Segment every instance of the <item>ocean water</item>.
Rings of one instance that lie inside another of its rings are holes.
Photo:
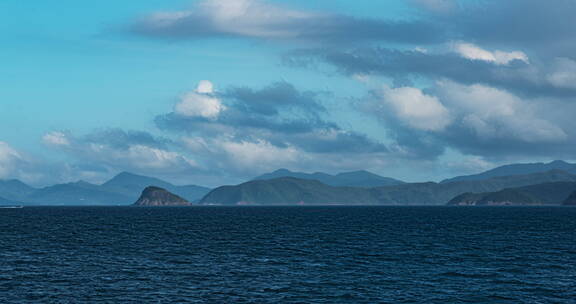
[[[278,207],[136,208],[111,207],[93,208],[38,207],[18,209],[0,209],[0,303],[576,303],[576,208],[467,208],[421,207]]]

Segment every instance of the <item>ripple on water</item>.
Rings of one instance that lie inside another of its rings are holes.
[[[0,210],[0,303],[371,303],[576,303],[576,208],[403,208],[375,207],[235,208],[145,209],[116,207],[112,208],[27,208],[16,210]]]

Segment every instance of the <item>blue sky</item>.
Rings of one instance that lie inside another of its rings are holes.
[[[265,0],[129,1],[25,1],[7,0],[0,2],[0,84],[0,179],[18,178],[37,185],[80,180],[100,182],[121,171],[157,176],[174,182],[210,185],[240,182],[251,177],[283,166],[293,170],[335,172],[364,169],[409,181],[432,180],[484,170],[507,162],[573,159],[575,138],[573,117],[576,92],[576,43],[571,43],[576,26],[570,17],[575,11],[573,1],[561,0],[553,5],[534,0],[490,1],[424,0],[386,1],[358,0],[279,1]]]

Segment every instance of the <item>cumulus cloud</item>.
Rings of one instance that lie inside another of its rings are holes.
[[[174,110],[176,114],[188,117],[201,117],[211,119],[215,119],[225,108],[220,99],[213,96],[214,91],[213,84],[209,81],[201,81],[196,90],[188,93],[183,96],[179,102],[175,105]]]
[[[6,178],[13,174],[18,167],[19,163],[23,161],[22,155],[15,149],[7,143],[0,141],[0,178]]]
[[[176,151],[173,144],[169,140],[155,137],[146,132],[136,131],[125,131],[118,129],[109,129],[94,132],[84,136],[78,137],[68,132],[49,132],[44,137],[44,142],[48,145],[69,154],[80,161],[97,164],[108,168],[112,171],[132,171],[146,173],[176,173],[196,170],[197,166],[194,160]]]
[[[529,143],[548,143],[561,142],[567,139],[567,134],[557,125],[540,117],[532,110],[531,106],[516,96],[505,91],[481,85],[473,85],[467,86],[458,84],[454,82],[445,81],[438,84],[437,91],[440,97],[453,109],[460,115],[462,126],[473,130],[479,140],[511,140]]]
[[[156,37],[165,37],[198,39],[214,37],[242,37],[256,39],[308,42],[341,42],[378,40],[383,41],[428,43],[440,41],[441,32],[434,29],[434,25],[416,21],[389,21],[374,19],[363,19],[350,16],[294,9],[272,4],[263,0],[202,0],[189,10],[169,12],[158,12],[152,14],[133,25],[133,30],[141,34]]]
[[[55,132],[50,132],[45,134],[42,139],[44,143],[48,145],[59,146],[67,146],[71,144],[68,140],[68,136],[65,132],[53,131]]]
[[[372,140],[366,136],[349,130],[344,130],[335,123],[323,117],[326,110],[321,101],[322,92],[300,91],[290,84],[285,82],[277,82],[260,89],[255,89],[244,87],[234,87],[220,93],[216,92],[216,96],[222,99],[225,108],[216,119],[210,119],[203,117],[184,117],[175,113],[160,115],[156,118],[156,123],[160,129],[168,131],[178,131],[188,135],[215,137],[225,135],[240,142],[247,141],[254,142],[265,141],[282,148],[289,146],[293,146],[308,152],[321,152],[328,151],[335,153],[355,151],[385,151],[386,147],[382,144]]]
[[[28,154],[15,148],[7,142],[0,141],[0,179],[17,179],[35,185],[44,183],[48,181],[60,180],[61,174],[61,168],[47,163],[40,159],[35,158]]]
[[[413,158],[432,159],[439,157],[449,148],[467,155],[489,158],[498,158],[515,156],[538,157],[554,155],[559,158],[565,157],[574,151],[576,140],[576,133],[572,131],[574,124],[568,114],[541,110],[560,102],[547,99],[529,99],[521,98],[508,91],[480,84],[466,85],[443,79],[424,91],[415,87],[386,88],[374,92],[365,103],[363,110],[380,121],[394,141],[389,147],[393,153]],[[570,106],[564,104],[565,109]]]
[[[183,146],[187,148],[189,152],[200,157],[205,164],[210,167],[212,172],[231,175],[239,177],[248,178],[280,168],[289,168],[293,170],[308,172],[320,171],[333,172],[338,172],[370,167],[371,170],[381,170],[393,163],[393,157],[389,152],[379,151],[344,152],[324,151],[307,151],[298,146],[288,145],[280,146],[264,139],[239,139],[225,135],[216,137],[188,136],[182,137]]]
[[[382,105],[384,111],[389,110],[393,112],[395,117],[399,119],[404,123],[413,128],[426,131],[442,131],[450,122],[450,114],[448,110],[436,97],[424,94],[420,89],[411,87],[392,88],[384,87],[382,91]]]

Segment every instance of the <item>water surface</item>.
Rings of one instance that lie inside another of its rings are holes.
[[[343,207],[143,208],[107,207],[97,208],[36,207],[38,208],[0,209],[0,303],[576,303],[576,208],[455,208],[433,207]]]

